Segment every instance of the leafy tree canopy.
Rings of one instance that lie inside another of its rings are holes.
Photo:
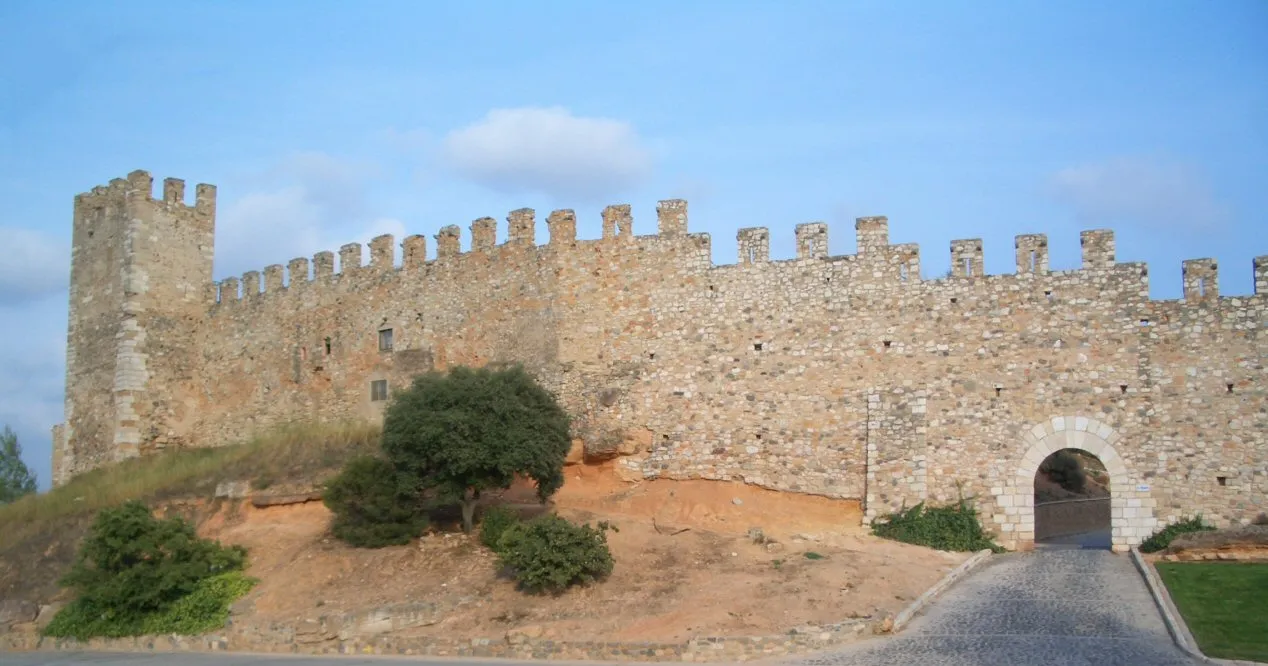
[[[385,414],[382,445],[385,453],[400,473],[420,490],[432,489],[445,498],[463,503],[464,530],[471,531],[475,504],[484,490],[508,488],[518,474],[535,481],[539,498],[544,501],[563,485],[563,464],[570,446],[569,418],[553,397],[519,366],[498,369],[455,367],[448,374],[430,373],[417,377],[411,387],[395,394]]]
[[[21,459],[21,448],[18,442],[16,434],[6,425],[0,436],[0,504],[5,504],[13,501],[25,495],[36,492],[36,478]]]

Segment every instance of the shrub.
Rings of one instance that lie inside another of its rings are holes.
[[[250,583],[214,583],[215,578],[239,572],[245,564],[246,551],[239,546],[225,547],[213,541],[198,538],[192,525],[179,517],[156,519],[142,502],[132,500],[116,508],[103,510],[97,517],[77,555],[76,562],[60,583],[75,590],[78,597],[57,615],[45,631],[50,635],[75,637],[140,635],[152,628],[169,626],[161,618],[176,611],[172,626],[201,627],[223,621],[227,615],[229,602],[249,590]]]
[[[584,584],[601,580],[612,572],[614,564],[606,539],[606,531],[613,528],[605,522],[599,522],[597,529],[587,524],[576,525],[556,515],[546,514],[529,521],[517,523],[507,528],[500,538],[496,550],[502,563],[513,572],[521,589],[533,593],[547,592],[558,593],[575,584]]]
[[[251,590],[256,581],[240,572],[235,571],[208,577],[198,582],[191,593],[179,599],[164,611],[130,619],[104,612],[88,603],[77,599],[56,615],[43,632],[48,636],[84,639],[97,636],[112,637],[170,634],[197,635],[223,627],[228,618],[231,604]]]
[[[1145,553],[1153,553],[1167,548],[1174,539],[1181,534],[1215,530],[1216,528],[1203,522],[1200,516],[1176,522],[1157,531],[1141,543],[1139,550]]]
[[[883,538],[950,551],[975,551],[988,548],[995,552],[1003,552],[1003,548],[993,542],[983,530],[974,507],[962,499],[957,503],[941,507],[928,507],[922,502],[906,510],[886,515],[873,524],[873,533]]]
[[[432,490],[442,499],[462,505],[464,531],[470,532],[473,526],[474,509],[482,491],[509,488],[517,476],[530,477],[536,484],[539,498],[544,501],[563,484],[563,465],[571,444],[568,417],[552,395],[518,365],[503,369],[454,367],[447,375],[431,372],[416,378],[412,386],[395,394],[385,413],[382,446],[389,460],[420,489]]]
[[[405,483],[392,464],[384,459],[363,455],[350,461],[339,474],[328,482],[323,497],[324,504],[335,514],[331,529],[334,536],[354,546],[372,548],[405,544],[420,534],[427,524],[417,496],[412,487]]]
[[[1040,467],[1040,472],[1044,474],[1052,481],[1068,491],[1075,493],[1083,492],[1087,479],[1087,475],[1079,458],[1067,450],[1061,450],[1056,452],[1043,461]]]
[[[503,506],[494,506],[485,511],[481,521],[480,534],[481,541],[484,545],[497,552],[500,538],[507,529],[519,522],[519,515],[511,509]]]

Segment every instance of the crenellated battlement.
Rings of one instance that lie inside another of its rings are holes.
[[[398,268],[394,236],[381,235],[369,241],[370,264],[362,266],[362,244],[351,242],[340,247],[337,273],[331,251],[319,252],[310,260],[294,258],[285,267],[276,264],[216,283],[210,290],[217,304],[230,304],[261,295],[292,291],[310,284],[345,284],[360,278],[377,280],[388,273],[426,271],[437,265],[451,265],[460,271],[467,256],[485,255],[494,260],[503,252],[528,250],[533,253],[531,261],[559,261],[564,253],[575,253],[579,261],[606,242],[635,243],[634,247],[615,251],[642,253],[647,245],[680,245],[695,251],[709,240],[707,235],[688,233],[687,204],[684,200],[661,200],[657,206],[658,234],[636,236],[629,204],[609,205],[600,212],[602,234],[599,239],[577,239],[577,214],[571,209],[554,210],[547,216],[548,241],[540,246],[534,242],[535,211],[526,207],[509,212],[506,218],[506,242],[497,243],[498,220],[484,216],[469,223],[470,250],[462,251],[462,229],[456,225],[444,226],[435,233],[436,257],[428,259],[426,236],[410,235],[401,242],[402,260]],[[762,226],[737,230],[737,268],[813,260],[835,265],[843,262],[870,267],[856,276],[866,280],[868,289],[927,283],[920,273],[920,246],[914,243],[890,244],[889,221],[885,216],[870,216],[855,220],[857,254],[833,256],[828,251],[829,225],[820,221],[796,225],[794,259],[771,261],[770,230]],[[1060,271],[1064,275],[1120,269],[1137,265],[1116,263],[1114,233],[1108,229],[1084,230],[1079,237],[1083,263],[1077,271]],[[1043,234],[1020,234],[1014,237],[1015,277],[1054,275],[1050,267],[1048,236]],[[1218,274],[1212,258],[1183,261],[1184,303],[1209,303],[1219,299]],[[984,242],[980,237],[950,241],[950,277],[974,279],[1008,277],[1004,275],[986,275]],[[1255,262],[1256,294],[1268,293],[1268,272],[1263,256]],[[144,183],[139,177],[134,180],[117,179],[111,186],[121,193]],[[1147,269],[1143,268],[1138,291],[1148,292]],[[710,261],[703,269],[725,268]],[[172,186],[173,197],[180,188]]]
[[[98,186],[76,196],[76,203],[91,207],[104,205],[109,202],[141,202],[159,204],[174,210],[188,210],[202,217],[214,218],[216,205],[216,186],[210,184],[200,183],[196,185],[193,205],[187,203],[185,181],[177,178],[165,178],[162,184],[161,198],[154,198],[154,180],[150,173],[142,170],[135,170],[123,178],[112,179],[107,185]]]

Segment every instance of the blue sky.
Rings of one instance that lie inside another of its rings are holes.
[[[1110,227],[1117,233],[1119,260],[1148,261],[1154,298],[1178,298],[1183,258],[1218,258],[1224,295],[1253,292],[1251,258],[1268,252],[1268,4],[1260,0],[777,2],[286,2],[53,2],[9,0],[0,6],[0,210],[0,318],[0,421],[13,425],[43,488],[49,479],[49,427],[61,420],[72,196],[140,167],[154,174],[219,185],[216,276],[220,278],[382,233],[433,235],[440,228],[530,205],[541,220],[554,208],[576,208],[581,237],[599,236],[599,212],[606,203],[632,203],[637,233],[654,233],[657,199],[687,197],[693,230],[712,232],[716,263],[733,263],[737,228],[769,225],[774,258],[793,256],[795,223],[828,221],[833,254],[854,252],[853,217],[889,215],[892,242],[919,242],[926,276],[946,271],[951,238],[983,237],[988,272],[1011,272],[1014,234],[1048,233],[1054,270],[1078,267],[1080,229]]]

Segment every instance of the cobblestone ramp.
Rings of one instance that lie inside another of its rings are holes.
[[[826,666],[909,664],[927,666],[1007,665],[1012,666],[1042,665],[1153,666],[1191,665],[1197,663],[1175,647],[1145,585],[1127,557],[1105,551],[1056,549],[999,556],[947,592],[897,637],[871,640],[791,663]]]

